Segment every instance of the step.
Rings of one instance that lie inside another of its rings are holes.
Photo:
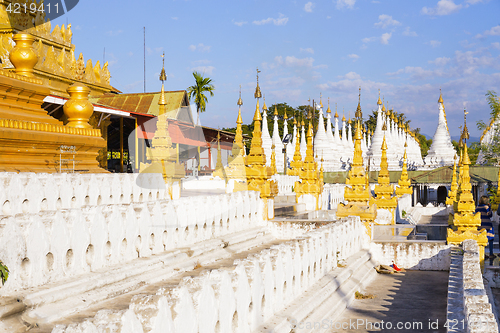
[[[302,322],[320,322],[324,319],[333,319],[335,312],[338,316],[343,309],[347,307],[354,298],[354,293],[360,290],[370,282],[373,277],[377,274],[374,268],[375,263],[371,261],[371,256],[368,251],[363,250],[348,258],[345,263],[346,267],[338,267],[329,272],[311,287],[299,296],[282,311],[278,313],[265,323],[259,327],[258,332],[289,332],[318,332],[317,328],[310,330],[296,328],[292,331],[291,321]]]
[[[274,200],[275,205],[279,203],[296,203],[296,196],[295,194],[291,194],[289,195],[280,195],[275,197]]]
[[[303,203],[292,203],[294,204],[286,203],[282,203],[276,204],[275,202],[274,209],[274,215],[275,217],[292,216],[298,213],[304,212],[305,210],[305,204]]]
[[[263,228],[253,228],[253,229],[228,235],[194,245],[190,248],[176,249],[175,256],[171,254],[159,255],[148,258],[140,258],[129,263],[123,264],[115,270],[109,268],[102,272],[95,272],[79,278],[80,283],[71,282],[64,286],[59,286],[53,290],[44,290],[26,296],[26,301],[31,307],[22,314],[23,321],[33,324],[37,323],[41,325],[51,323],[76,314],[100,303],[122,295],[138,292],[144,287],[170,279],[174,278],[194,269],[197,265],[206,266],[221,260],[230,258],[236,254],[275,240],[271,234],[265,233]]]

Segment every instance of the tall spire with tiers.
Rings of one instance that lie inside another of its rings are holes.
[[[227,179],[245,179],[245,149],[243,144],[242,127],[241,107],[243,104],[241,97],[241,85],[240,90],[239,98],[237,103],[238,107],[238,115],[237,120],[236,133],[232,148],[231,154],[228,158],[228,165],[225,169],[225,174]]]
[[[448,228],[447,240],[448,244],[453,244],[457,245],[462,243],[466,239],[472,239],[476,240],[480,249],[479,257],[482,264],[484,256],[484,247],[488,242],[486,234],[486,229],[478,230],[481,224],[481,216],[480,212],[475,213],[475,205],[471,191],[472,187],[470,181],[469,165],[471,164],[468,153],[466,140],[463,144],[463,151],[461,173],[460,177],[461,179],[458,191],[458,201],[454,210],[454,215],[452,224],[452,228]],[[464,129],[462,133],[461,141],[467,137],[468,133],[466,123],[466,116],[467,112],[464,109]]]
[[[295,141],[295,148],[292,162],[290,164],[291,170],[286,174],[293,176],[299,176],[303,163],[301,155],[301,149],[300,144],[301,146],[300,137],[300,131],[298,130],[294,132],[296,133]]]
[[[396,194],[397,196],[401,196],[405,194],[412,194],[411,182],[408,178],[407,165],[407,154],[406,150],[407,146],[406,141],[404,146],[405,148],[403,158],[403,163],[402,172],[399,180],[398,181],[398,185],[399,185],[396,189]]]
[[[328,97],[327,120],[326,135],[327,137],[329,148],[326,155],[323,156],[325,168],[326,171],[333,171],[338,169],[338,163],[336,157],[338,153],[335,145],[335,141],[332,129],[331,114],[330,103]]]
[[[458,184],[457,181],[457,165],[456,161],[457,157],[455,154],[454,160],[454,164],[453,168],[451,186],[449,191],[448,192],[448,196],[446,200],[446,205],[453,205],[456,200]]]
[[[282,151],[283,146],[282,141],[279,134],[278,117],[278,112],[277,107],[275,104],[274,117],[273,130],[272,143],[275,147],[275,152],[274,150],[276,161],[276,167],[279,172],[283,172],[284,170],[284,157]]]
[[[300,148],[300,152],[301,156],[305,157],[307,148],[306,136],[305,127],[305,123],[302,115],[301,124],[301,137]]]
[[[451,142],[451,138],[448,129],[445,115],[444,110],[444,105],[441,92],[440,97],[438,101],[439,107],[439,112],[438,125],[434,135],[431,147],[429,149],[428,154],[425,158],[425,166],[429,168],[434,168],[447,165],[453,165],[453,157],[457,154]]]
[[[271,149],[272,143],[272,139],[269,133],[267,116],[267,112],[268,110],[265,101],[265,95],[264,97],[264,101],[262,109],[262,129],[261,133],[262,137],[262,146],[264,150],[266,156],[267,166],[270,166],[270,157],[272,152]],[[259,94],[260,92],[260,88],[257,81],[257,86],[256,91],[258,88]]]

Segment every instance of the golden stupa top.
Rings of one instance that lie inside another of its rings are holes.
[[[336,118],[340,117],[339,116],[337,112],[337,103],[335,109],[336,110],[335,113],[334,117]]]
[[[351,119],[350,112],[349,110],[349,114],[348,123],[350,124],[351,123]]]
[[[358,104],[355,115],[355,118],[357,118],[361,119],[362,117],[362,113],[360,103],[360,101],[361,87],[359,87]]]
[[[387,148],[387,145],[385,137],[385,133],[384,135],[381,149],[383,150],[387,150],[388,146]]]
[[[385,120],[382,127],[383,132],[384,131],[388,130],[387,129],[387,126]]]
[[[255,98],[261,98],[262,96],[262,95],[259,84],[258,79],[259,81],[259,74],[260,72],[257,67],[257,84],[254,95]]]
[[[382,105],[382,102],[380,98],[380,88],[379,90],[379,94],[378,98],[377,105]]]
[[[268,110],[267,105],[266,107],[265,97],[264,95],[263,101],[263,105],[262,109],[264,110]]]
[[[293,125],[296,126],[297,124],[296,118],[294,114],[293,121]]]
[[[320,92],[320,103],[319,104],[321,108],[323,108],[322,99],[322,95]]]
[[[275,104],[274,116],[278,116],[278,112],[277,107]]]
[[[253,120],[256,121],[261,121],[262,119],[260,112],[260,108],[259,101],[257,98],[257,101],[256,108]]]
[[[331,113],[330,105],[329,101],[329,97],[328,100],[328,104],[327,113]]]
[[[162,58],[163,63],[162,68],[159,79],[161,79],[159,80],[163,82],[162,83],[167,80],[167,77],[164,67],[165,54],[163,51]]]
[[[241,86],[240,84],[239,98],[237,104],[239,106],[243,105],[243,103],[241,97]]]
[[[385,104],[383,104],[382,107],[382,111],[385,112],[386,111]]]
[[[284,120],[287,120],[288,118],[286,110],[286,108],[285,106],[284,113]]]
[[[441,89],[440,90],[440,95],[438,101],[438,103],[445,103],[443,101]]]
[[[305,124],[303,117],[302,116],[301,125],[302,127],[306,125]]]
[[[342,121],[345,122],[346,120],[344,112],[343,115]]]

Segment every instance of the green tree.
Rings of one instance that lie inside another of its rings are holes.
[[[498,126],[492,127],[487,125],[481,120],[477,122],[477,128],[485,133],[489,131],[491,136],[491,140],[489,143],[483,142],[480,143],[480,151],[482,152],[485,164],[491,164],[495,165],[499,163],[500,157],[500,132]],[[499,117],[500,113],[500,101],[495,91],[488,91],[485,95],[490,108],[490,125]]]
[[[203,77],[203,75],[194,70],[193,75],[195,79],[195,85],[188,87],[187,90],[189,98],[194,100],[197,108],[197,120],[199,124],[199,112],[206,112],[206,106],[208,99],[205,93],[209,93],[212,98],[214,95],[215,86],[212,83],[212,79],[207,77]]]

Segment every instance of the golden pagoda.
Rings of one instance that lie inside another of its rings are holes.
[[[306,155],[302,164],[302,169],[299,170],[298,175],[302,182],[295,182],[296,202],[300,202],[303,195],[312,195],[315,199],[316,203],[315,210],[320,209],[320,196],[323,190],[323,179],[320,179],[317,166],[317,162],[315,162],[313,148],[313,140],[312,117],[309,120],[307,135],[307,144]]]
[[[226,180],[233,179],[246,180],[245,165],[245,158],[243,141],[242,126],[241,107],[243,104],[241,97],[241,85],[240,87],[240,95],[237,104],[239,109],[238,112],[236,131],[235,137],[232,148],[231,154],[228,158],[228,164],[225,168],[225,174]]]
[[[372,234],[368,224],[376,219],[376,205],[369,205],[371,196],[369,187],[366,180],[365,170],[363,166],[363,162],[361,146],[362,135],[361,134],[361,123],[362,114],[360,108],[356,113],[356,126],[354,152],[353,162],[350,169],[346,180],[346,184],[351,186],[346,186],[344,192],[344,198],[347,202],[347,204],[339,203],[337,210],[337,217],[341,218],[349,216],[359,216],[362,222],[364,222],[369,234]],[[381,104],[379,96],[379,102]]]
[[[456,201],[458,184],[457,181],[457,165],[456,161],[457,157],[455,154],[454,159],[454,163],[452,175],[452,180],[451,184],[450,191],[448,191],[448,196],[446,200],[446,205],[452,205]]]
[[[235,191],[247,190],[251,190],[260,192],[260,196],[264,201],[265,206],[263,210],[265,219],[272,218],[274,217],[268,215],[268,211],[273,211],[269,208],[268,210],[269,200],[278,194],[277,183],[269,179],[272,175],[272,171],[270,167],[266,167],[266,158],[262,144],[262,140],[261,123],[262,119],[260,111],[259,100],[262,96],[258,82],[258,75],[259,71],[257,68],[257,87],[254,95],[257,100],[255,113],[254,114],[254,129],[252,134],[252,138],[250,151],[246,159],[246,183],[243,187],[240,183],[235,183]]]
[[[460,245],[465,239],[473,239],[477,241],[480,249],[480,258],[482,264],[484,255],[484,248],[488,242],[485,229],[478,231],[478,228],[481,224],[481,213],[475,213],[475,204],[471,190],[472,187],[470,181],[469,166],[471,163],[469,158],[467,145],[465,141],[463,144],[463,152],[461,172],[461,179],[459,189],[458,200],[454,215],[452,229],[448,227],[447,242],[450,244]],[[468,138],[468,133],[466,124],[462,133],[462,138]],[[464,118],[467,113],[464,110]]]
[[[213,177],[218,177],[225,180],[227,183],[227,179],[225,176],[225,169],[222,162],[222,158],[220,144],[220,133],[218,130],[217,139],[217,145],[218,143],[217,150],[217,157],[215,169],[213,173]]]
[[[398,186],[395,191],[397,196],[400,197],[405,194],[412,194],[411,182],[408,177],[407,166],[407,156],[406,149],[407,145],[405,141],[405,148],[403,158],[403,165],[401,175],[399,180],[398,181]],[[401,129],[401,125],[400,123],[400,127]]]
[[[147,155],[151,163],[140,163],[140,173],[161,173],[166,184],[169,184],[169,192],[171,199],[179,197],[180,193],[172,193],[173,186],[180,188],[180,181],[185,175],[185,171],[184,166],[177,161],[177,154],[176,150],[172,145],[171,138],[169,134],[166,107],[167,102],[165,97],[164,84],[166,77],[164,66],[164,54],[163,57],[163,66],[160,75],[160,80],[162,81],[161,94],[158,102],[159,108],[159,114],[157,118],[156,129],[152,142],[152,147],[147,149]]]
[[[370,199],[370,204],[375,205],[379,209],[385,209],[390,211],[392,217],[391,224],[395,224],[394,213],[397,206],[397,196],[393,196],[394,192],[394,186],[390,184],[390,180],[389,175],[387,159],[387,146],[384,134],[382,145],[382,154],[380,166],[380,170],[378,176],[378,183],[375,187],[374,192],[376,196]]]
[[[287,174],[293,176],[299,176],[303,164],[301,155],[300,150],[300,130],[299,128],[296,132],[295,147],[293,159],[290,163],[290,170],[288,170]],[[294,120],[294,125],[295,123],[295,118]]]
[[[62,172],[62,166],[60,161],[69,157],[63,154],[69,150],[74,152],[73,157],[78,172],[108,172],[100,167],[97,159],[100,151],[107,146],[106,141],[102,138],[100,129],[93,128],[89,123],[93,113],[93,105],[87,100],[91,89],[80,82],[67,82],[65,86],[65,94],[69,99],[63,109],[66,123],[49,116],[42,106],[46,97],[51,94],[51,90],[46,81],[38,76],[34,68],[41,59],[32,45],[36,38],[26,33],[13,35],[11,30],[6,27],[6,13],[1,20],[5,30],[0,35],[0,56],[3,66],[0,70],[0,95],[2,102],[0,108],[0,171],[17,172]],[[4,12],[6,3],[1,3],[0,8],[0,14]],[[10,45],[6,50],[5,43]]]

